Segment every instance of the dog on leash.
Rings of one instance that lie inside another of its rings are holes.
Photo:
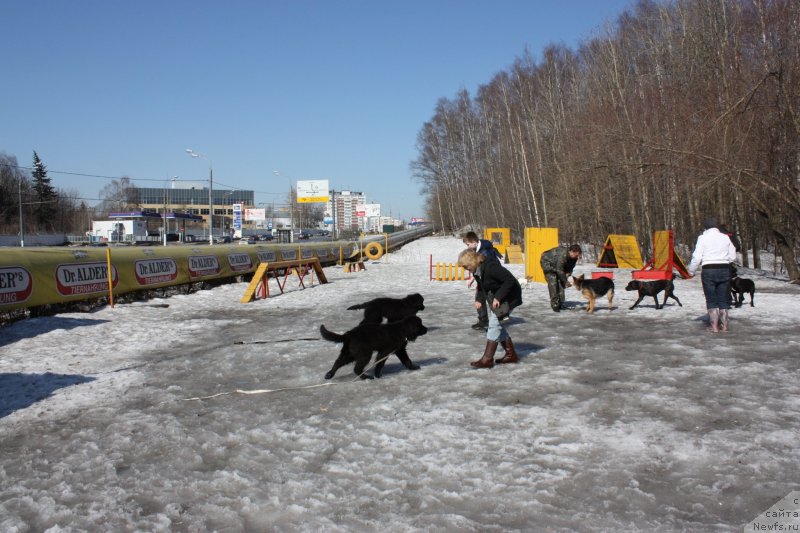
[[[734,304],[737,308],[741,307],[744,301],[746,292],[750,295],[750,306],[754,307],[753,301],[755,290],[755,285],[753,280],[736,276],[731,279],[730,286]]]
[[[388,323],[402,320],[409,317],[416,316],[417,312],[425,309],[424,304],[424,299],[421,294],[415,293],[400,299],[387,297],[377,298],[361,304],[353,305],[346,309],[351,310],[364,309],[364,317],[360,324],[380,324],[385,317]]]
[[[611,310],[614,293],[614,283],[611,279],[604,277],[588,280],[584,279],[584,273],[577,277],[572,277],[575,288],[580,291],[583,296],[589,301],[587,312],[593,314],[597,298],[607,295],[609,304],[609,310]]]
[[[323,338],[332,342],[343,343],[341,351],[330,370],[325,375],[325,379],[331,379],[339,368],[350,363],[354,363],[354,373],[362,379],[372,379],[372,376],[365,375],[364,371],[372,358],[373,352],[377,352],[374,374],[374,378],[380,378],[387,357],[394,352],[405,367],[410,370],[418,370],[420,367],[411,361],[406,350],[407,343],[427,333],[427,329],[419,317],[413,316],[399,321],[382,324],[361,324],[343,334],[334,333],[326,329],[324,325],[320,325],[320,332]]]
[[[672,279],[668,280],[657,280],[651,281],[631,280],[626,287],[626,291],[638,291],[638,298],[634,304],[630,307],[631,310],[637,307],[642,300],[647,296],[653,296],[656,309],[662,309],[666,303],[668,297],[676,301],[678,305],[682,307],[682,305],[678,298],[674,295],[674,284]],[[664,302],[659,306],[658,295],[661,291],[664,291]]]

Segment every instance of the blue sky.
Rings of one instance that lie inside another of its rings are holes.
[[[560,43],[575,48],[633,4],[620,0],[567,0],[243,1],[110,1],[12,0],[3,2],[3,28],[0,32],[3,80],[0,84],[0,152],[17,157],[20,165],[30,166],[34,149],[47,165],[55,187],[77,190],[85,198],[96,198],[109,179],[61,174],[57,171],[104,176],[128,176],[139,186],[159,187],[175,175],[182,180],[206,179],[209,162],[188,157],[187,147],[208,155],[213,163],[215,188],[255,189],[257,202],[285,201],[290,181],[327,179],[333,189],[359,191],[397,217],[423,216],[424,200],[408,166],[417,157],[416,138],[440,98],[451,98],[463,88],[472,94],[528,48],[536,58],[547,44]]]

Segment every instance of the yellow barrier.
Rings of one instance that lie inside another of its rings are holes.
[[[452,263],[437,263],[435,267],[435,274],[434,279],[437,281],[455,281],[471,279],[471,274],[463,268]]]
[[[640,251],[635,236],[631,235],[610,234],[603,247],[603,250],[597,263],[597,266],[607,268],[624,268],[643,269],[643,264]]]
[[[472,280],[472,274],[464,268],[453,263],[443,263],[437,262],[434,265],[431,254],[430,259],[430,264],[429,279],[435,281],[449,281]]]
[[[180,245],[163,247],[61,248],[6,248],[0,255],[0,312],[21,308],[107,297],[110,289],[117,295],[136,291],[233,277],[253,273],[260,263],[318,258],[323,262],[335,262],[339,245],[315,243],[288,247],[277,245]],[[348,257],[358,253],[358,246],[351,244]]]
[[[540,261],[542,253],[554,247],[558,246],[558,228],[525,228],[525,275],[527,279],[537,282],[546,282],[541,266]]]
[[[505,260],[506,264],[524,264],[524,258],[521,246],[517,245],[509,245],[506,247]]]
[[[484,239],[491,241],[494,247],[503,255],[505,255],[507,246],[510,245],[511,239],[510,228],[486,228],[484,232]]]

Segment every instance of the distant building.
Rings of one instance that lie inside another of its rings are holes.
[[[89,234],[92,241],[131,242],[147,240],[149,234],[147,220],[131,220],[98,220],[92,221],[92,228]]]
[[[377,217],[369,217],[367,226],[365,231],[377,233],[382,233],[385,226],[392,226],[398,230],[402,225],[402,221],[391,217],[383,216]]]
[[[197,215],[203,217],[203,222],[198,224],[207,228],[209,212],[209,191],[207,186],[202,187],[200,182],[184,182],[167,180],[170,186],[161,188],[136,188],[138,196],[140,207],[147,211],[183,213]],[[253,208],[255,203],[254,198],[254,191],[214,189],[212,201],[214,214],[214,234],[230,234],[233,229],[233,204],[242,204],[242,209]]]
[[[342,231],[351,232],[358,232],[363,230],[363,217],[356,216],[356,206],[366,204],[366,197],[362,192],[344,191],[337,191],[330,194],[330,200],[327,206],[327,210],[331,217],[331,230],[335,226],[337,235]]]

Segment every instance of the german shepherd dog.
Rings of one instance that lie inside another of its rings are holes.
[[[588,313],[593,313],[595,309],[596,299],[608,294],[609,310],[611,310],[614,293],[614,283],[611,279],[603,277],[597,279],[585,280],[583,274],[577,277],[572,277],[574,285],[589,302],[587,310]]]
[[[676,301],[678,305],[682,307],[682,305],[678,298],[674,295],[674,284],[672,279],[669,280],[657,280],[651,281],[631,280],[626,287],[626,291],[638,291],[638,298],[634,304],[630,307],[631,310],[637,307],[642,300],[647,296],[653,296],[656,310],[662,309],[666,303],[668,297]],[[664,302],[659,305],[657,294],[664,290]]]
[[[415,293],[407,296],[401,299],[384,297],[385,298],[377,298],[364,303],[351,306],[346,309],[351,310],[355,310],[364,309],[364,317],[360,324],[380,324],[385,317],[388,323],[402,320],[409,317],[415,316],[417,312],[425,309],[423,303],[424,299],[422,295]]]
[[[399,321],[382,324],[361,324],[343,334],[336,334],[326,329],[324,325],[320,325],[320,332],[323,338],[330,341],[343,343],[341,351],[330,370],[325,375],[325,379],[331,379],[339,368],[354,361],[354,373],[362,379],[372,379],[372,376],[364,375],[364,370],[372,358],[373,352],[378,352],[374,372],[374,378],[380,378],[387,357],[394,352],[405,367],[410,370],[418,370],[420,367],[411,361],[406,350],[407,343],[427,333],[427,329],[419,317],[413,316]]]

